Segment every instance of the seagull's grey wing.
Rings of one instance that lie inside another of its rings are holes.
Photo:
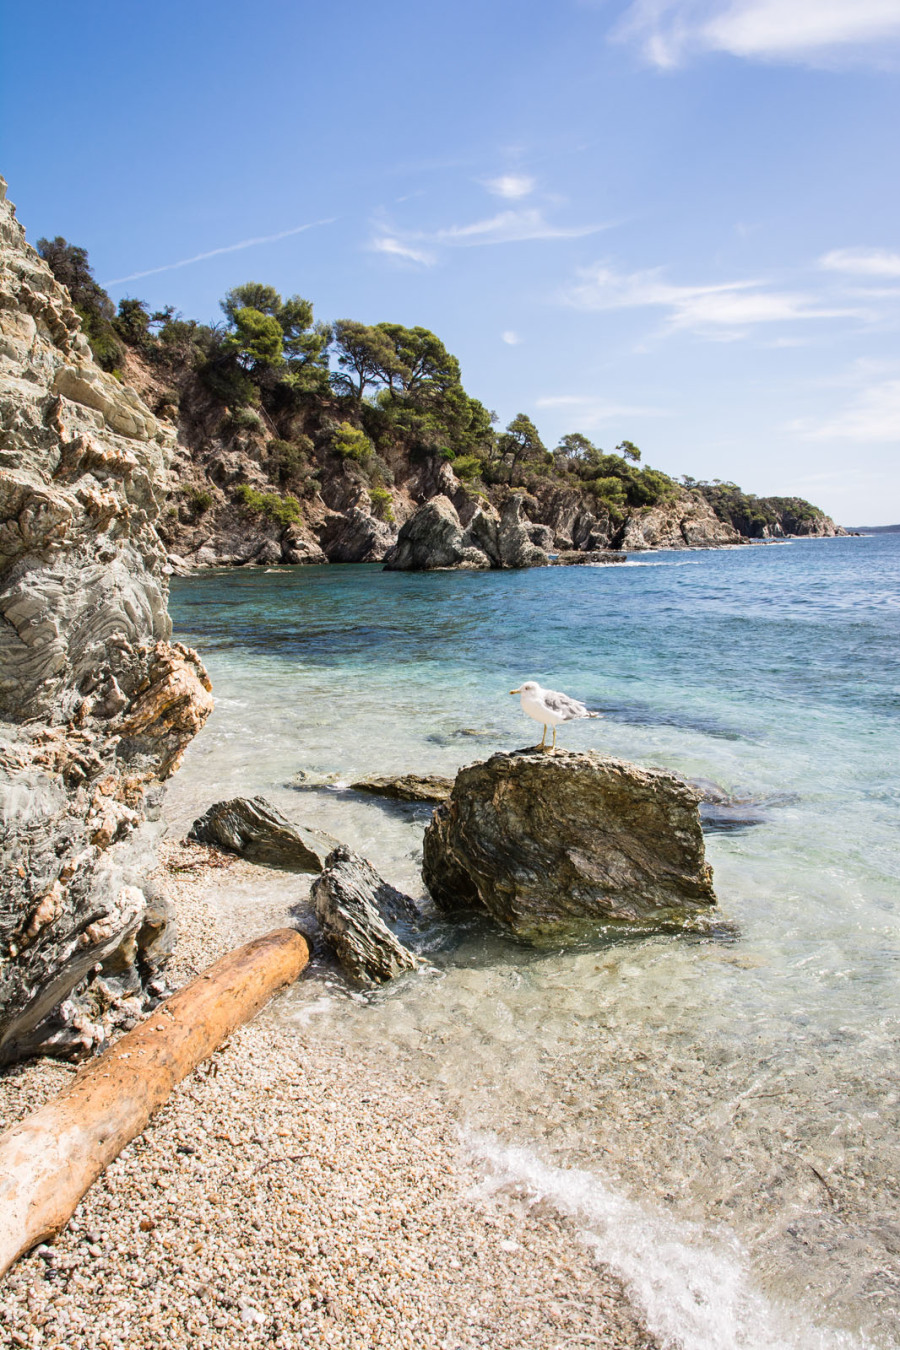
[[[544,690],[542,692],[543,700],[549,709],[566,720],[570,720],[587,716],[588,712],[585,705],[561,692]]]

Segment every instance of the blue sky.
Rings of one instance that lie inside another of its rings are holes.
[[[848,524],[900,522],[900,178],[897,161],[900,90],[900,0],[480,0],[321,4],[190,0],[139,5],[46,0],[39,6],[6,5],[0,24],[0,166],[31,240],[58,233],[88,248],[96,275],[117,299],[129,293],[210,321],[226,288],[252,278],[313,300],[318,317],[397,321],[431,327],[461,359],[465,385],[507,421],[520,409],[532,415],[550,446],[565,431],[582,430],[607,449],[627,437],[641,445],[645,461],[674,474],[733,479],[752,492],[802,494]]]

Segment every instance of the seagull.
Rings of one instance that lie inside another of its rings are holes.
[[[530,717],[543,724],[542,740],[534,749],[545,749],[552,753],[556,748],[556,729],[558,725],[571,720],[586,718],[599,718],[602,714],[589,711],[585,705],[563,693],[544,689],[536,681],[527,681],[518,688],[511,690],[510,694],[521,694],[521,709]],[[546,732],[548,725],[553,727],[553,738],[551,748],[545,745]]]

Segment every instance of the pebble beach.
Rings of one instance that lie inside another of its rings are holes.
[[[306,1346],[518,1350],[585,1346],[640,1350],[656,1347],[620,1282],[579,1242],[573,1225],[511,1191],[487,1192],[434,1085],[358,1046],[324,1042],[307,1028],[287,1029],[270,1009],[245,1026],[179,1086],[142,1136],[129,1145],[85,1197],[64,1233],[19,1261],[0,1287],[3,1344],[63,1350],[138,1350],[160,1347]],[[212,901],[222,870],[261,870],[202,847],[168,843],[161,853],[160,877],[175,903],[181,935],[167,976],[172,987],[186,982],[230,947]],[[67,1085],[76,1068],[47,1059],[11,1068],[0,1079],[0,1126],[8,1126]]]

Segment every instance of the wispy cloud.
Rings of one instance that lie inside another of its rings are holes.
[[[861,387],[846,406],[835,414],[824,418],[800,418],[790,422],[788,429],[806,441],[846,441],[864,443],[900,442],[900,373],[889,378],[875,381]]]
[[[671,417],[670,410],[656,407],[613,403],[593,395],[553,395],[540,397],[536,401],[536,407],[543,409],[570,410],[573,418],[577,419],[579,427],[586,430],[599,429],[609,423],[637,417]]]
[[[514,330],[506,330],[501,334],[501,338],[504,343],[511,346],[519,345],[522,342],[520,337]]]
[[[728,339],[742,336],[745,330],[756,325],[790,321],[847,317],[869,317],[867,310],[823,303],[816,296],[801,292],[775,289],[761,280],[740,280],[709,285],[678,285],[665,280],[661,269],[622,274],[602,264],[583,271],[578,280],[564,295],[564,300],[575,307],[597,311],[636,308],[655,308],[665,311],[668,330],[685,330],[708,336]]]
[[[529,176],[520,174],[505,174],[492,179],[483,180],[486,188],[495,195],[512,200],[520,199],[531,194],[535,187],[535,179]]]
[[[718,51],[749,59],[778,60],[831,65],[837,60],[864,59],[882,65],[900,52],[900,7],[895,0],[782,0],[632,0],[616,36],[638,41],[647,60],[664,69],[679,66],[696,53]]]
[[[819,266],[824,269],[857,276],[891,278],[900,278],[900,254],[884,249],[860,247],[833,250],[819,258]]]
[[[432,266],[436,261],[434,254],[428,251],[403,242],[395,237],[386,235],[374,239],[370,246],[372,250],[378,252],[426,266]]]
[[[314,228],[332,223],[335,218],[327,218],[278,232],[270,235],[251,238],[233,244],[212,249],[175,262],[135,272],[122,277],[102,282],[103,287],[107,288],[191,265],[221,255],[244,250],[259,245],[271,243],[302,233]]]
[[[534,240],[548,240],[578,238],[595,233],[606,227],[597,224],[571,226],[559,225],[547,220],[539,208],[522,208],[503,211],[492,217],[465,225],[445,227],[436,231],[432,237],[437,242],[451,246],[485,245]]]

